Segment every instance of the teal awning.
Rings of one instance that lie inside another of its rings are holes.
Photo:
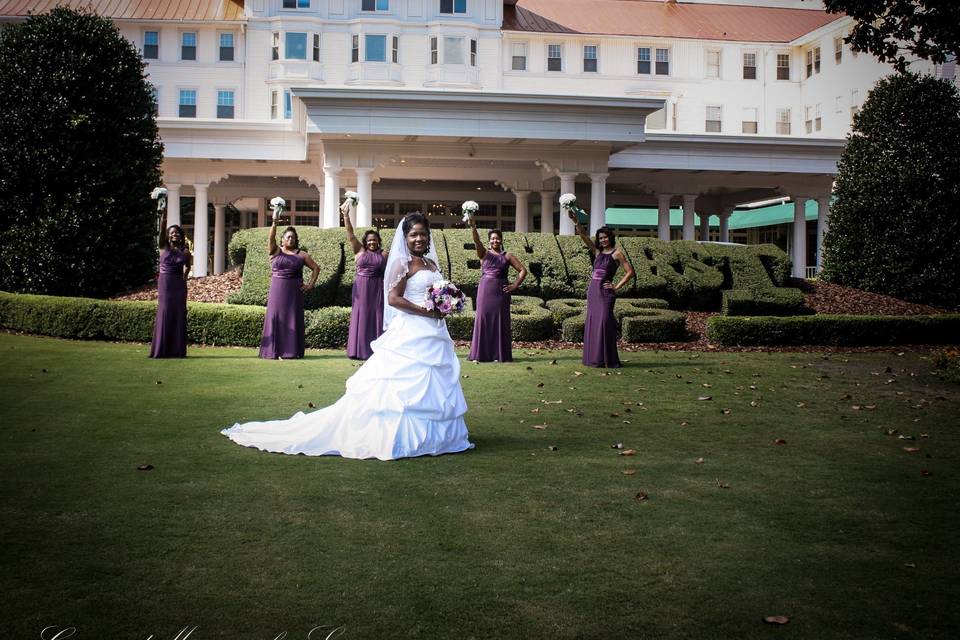
[[[794,206],[793,202],[751,209],[737,209],[731,215],[729,225],[730,231],[792,223]],[[658,225],[658,210],[654,208],[607,208],[606,213],[606,224],[615,229],[656,229]],[[670,208],[670,227],[682,228],[683,214],[681,208]],[[805,205],[805,216],[808,221],[817,219],[818,208],[816,200],[808,200]],[[719,217],[713,214],[710,218],[710,227],[719,227]],[[698,229],[701,222],[698,215],[695,222]]]

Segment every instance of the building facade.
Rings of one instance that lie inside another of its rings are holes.
[[[559,213],[558,195],[571,191],[591,214],[591,230],[605,224],[606,209],[657,208],[656,236],[671,238],[670,207],[683,209],[675,236],[690,239],[712,237],[727,241],[741,204],[788,196],[796,211],[790,245],[798,277],[818,258],[836,166],[852,118],[875,82],[891,70],[868,55],[854,55],[842,40],[852,25],[849,18],[824,13],[815,3],[758,0],[732,5],[719,0],[200,0],[196,2],[75,0],[112,19],[148,62],[165,149],[164,180],[169,193],[168,221],[185,223],[194,239],[197,276],[224,271],[228,236],[237,228],[266,224],[268,199],[279,194],[291,204],[293,223],[331,227],[340,225],[338,206],[344,188],[360,194],[357,225],[391,226],[408,211],[423,210],[436,226],[456,226],[462,200],[478,201],[481,224],[517,231],[570,234],[573,224]],[[0,20],[12,22],[62,4],[63,0],[0,0]],[[808,231],[807,200],[816,202],[817,217]]]

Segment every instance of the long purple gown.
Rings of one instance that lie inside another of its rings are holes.
[[[469,357],[471,361],[487,362],[491,361],[508,362],[512,361],[512,347],[510,311],[511,295],[502,291],[503,286],[507,284],[507,276],[510,264],[506,254],[496,254],[487,250],[481,264],[482,274],[477,292],[475,321]]]
[[[373,352],[369,344],[383,334],[383,281],[386,259],[381,251],[375,252],[365,250],[356,256],[356,275],[352,290],[352,304],[347,349],[347,354],[349,358],[367,360]]]
[[[593,367],[605,367],[609,368],[620,367],[620,362],[617,350],[617,326],[614,314],[615,293],[602,287],[605,282],[611,282],[619,264],[612,254],[598,252],[594,261],[592,276],[587,293],[587,306],[584,333],[583,364]]]
[[[303,283],[302,272],[304,265],[304,259],[299,253],[291,255],[279,251],[271,260],[272,274],[259,357],[266,359],[287,358],[303,358],[305,350],[304,297],[301,287]]]
[[[160,272],[158,282],[158,305],[150,353],[150,358],[177,358],[186,356],[187,334],[187,286],[183,275],[185,266],[188,260],[188,254],[184,251],[168,248],[162,252],[160,259]]]

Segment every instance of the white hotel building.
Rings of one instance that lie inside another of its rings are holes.
[[[169,193],[168,222],[183,222],[194,238],[197,276],[224,271],[228,236],[237,228],[265,224],[267,199],[280,194],[291,204],[296,225],[337,226],[342,189],[359,192],[358,225],[391,226],[408,211],[424,210],[436,226],[455,226],[463,199],[479,201],[481,225],[519,231],[571,234],[571,222],[559,214],[558,195],[573,191],[591,215],[591,229],[604,224],[607,208],[656,208],[651,236],[728,240],[737,205],[789,196],[795,221],[789,242],[796,276],[806,275],[824,231],[835,167],[853,116],[876,80],[891,71],[868,54],[855,55],[841,41],[851,27],[850,18],[827,14],[812,0],[739,0],[739,5],[705,0],[0,0],[0,21],[16,21],[59,4],[86,6],[112,19],[145,56],[157,98],[159,128],[165,146],[164,181]],[[682,208],[677,227],[670,227],[670,206]],[[807,200],[815,201],[812,225],[806,223]]]

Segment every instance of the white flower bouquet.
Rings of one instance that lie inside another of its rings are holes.
[[[574,212],[577,218],[577,220],[581,225],[585,225],[588,220],[586,212],[577,204],[576,196],[572,193],[567,193],[562,195],[559,199],[560,204],[563,209]]]
[[[479,209],[479,205],[474,201],[470,200],[462,203],[462,208],[463,216],[462,221],[467,224],[473,216],[474,216]]]
[[[270,207],[273,212],[274,220],[282,216],[286,206],[285,200],[281,197],[278,196],[271,199],[270,203]]]
[[[158,211],[162,210],[166,208],[167,194],[167,189],[162,187],[156,187],[150,194],[151,199],[157,200],[157,207]]]
[[[353,207],[357,206],[359,199],[358,193],[354,191],[345,191],[345,199],[344,203],[350,202]]]
[[[453,314],[460,313],[464,310],[466,298],[464,293],[452,282],[445,280],[439,280],[431,285],[427,290],[425,296],[424,307],[430,310],[438,310],[442,315],[447,316]]]

